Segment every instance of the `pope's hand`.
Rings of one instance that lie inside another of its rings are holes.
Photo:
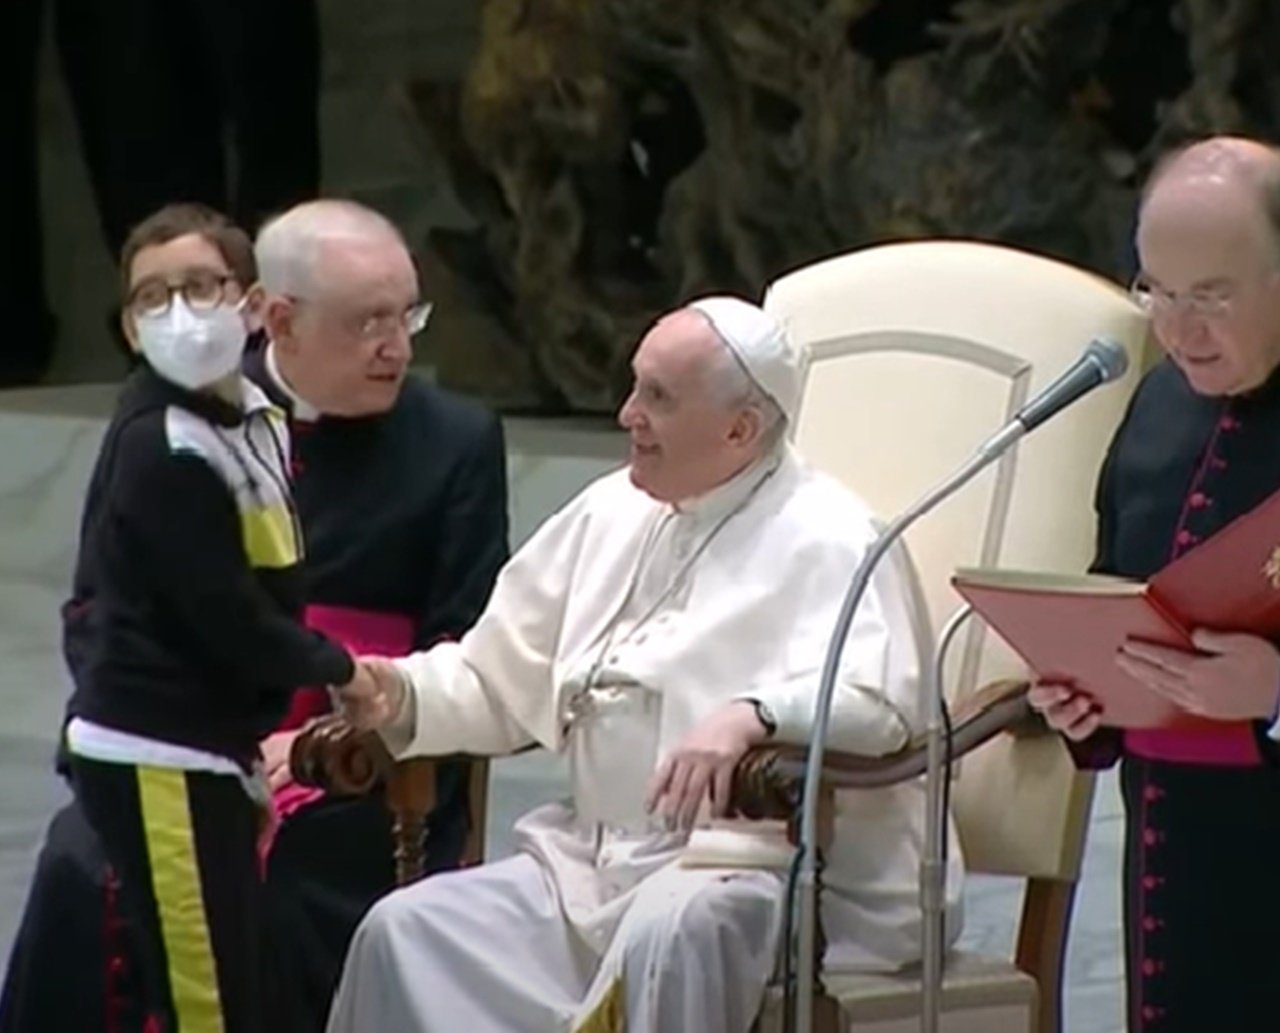
[[[405,684],[397,668],[389,661],[376,657],[362,657],[356,660],[356,672],[351,681],[337,690],[344,714],[351,724],[362,730],[376,730],[386,727],[399,713],[404,701]]]
[[[647,812],[661,814],[678,827],[688,829],[693,826],[704,798],[710,795],[711,814],[718,817],[727,811],[735,767],[747,749],[768,739],[768,732],[760,721],[753,703],[745,701],[734,701],[719,709],[696,727],[662,761],[650,782],[646,802]]]

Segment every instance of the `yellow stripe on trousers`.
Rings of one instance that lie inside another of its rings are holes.
[[[223,1033],[224,1022],[200,879],[184,771],[139,765],[137,771],[141,813],[153,885],[168,964],[170,986],[180,1033]]]

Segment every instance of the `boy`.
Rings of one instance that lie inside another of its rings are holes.
[[[258,836],[269,802],[258,761],[258,742],[283,716],[294,688],[306,685],[344,685],[357,673],[343,648],[299,624],[301,542],[287,476],[288,441],[283,415],[239,370],[247,333],[246,291],[256,278],[250,241],[221,215],[200,206],[175,204],[136,226],[122,249],[123,330],[142,362],[127,381],[105,436],[86,498],[73,598],[64,609],[64,650],[75,681],[66,736],[73,788],[121,882],[122,903],[135,927],[147,1000],[168,1031],[218,1029],[231,1033],[261,1029]]]

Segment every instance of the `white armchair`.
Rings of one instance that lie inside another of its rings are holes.
[[[1098,391],[1052,420],[908,534],[908,544],[920,572],[935,630],[960,603],[948,583],[956,566],[997,565],[1080,572],[1092,558],[1094,482],[1106,445],[1133,391],[1148,330],[1145,316],[1117,285],[1066,264],[1004,247],[973,242],[935,241],[880,246],[834,258],[783,276],[769,290],[765,306],[786,323],[807,357],[806,385],[794,442],[813,463],[848,483],[884,517],[891,517],[953,470],[1027,399],[1066,368],[1094,336],[1112,337],[1128,349],[1132,367],[1121,382]],[[1026,720],[1022,665],[999,642],[975,625],[957,641],[946,684],[961,725],[960,750],[987,742],[958,761],[951,799],[968,869],[1026,880],[1015,957],[988,958],[952,952],[946,968],[943,1029],[951,1033],[1054,1033],[1061,1028],[1061,981],[1066,938],[1093,788],[1091,778],[1077,773],[1060,741]],[[918,1029],[920,973],[882,976],[824,971],[818,1028],[897,1033]],[[744,766],[744,791],[760,814],[795,800],[803,751],[778,751]],[[918,742],[880,766],[834,755],[828,765],[832,790],[855,791],[872,769],[919,772],[923,753]],[[778,1029],[780,994],[773,994],[759,1029]],[[1023,735],[995,734],[1010,722],[1021,723]],[[1002,690],[979,690],[1001,679],[1015,679]]]

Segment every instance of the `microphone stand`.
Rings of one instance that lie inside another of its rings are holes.
[[[798,909],[795,944],[797,981],[795,1028],[798,1033],[812,1033],[812,1014],[815,983],[817,817],[823,761],[831,708],[841,657],[852,621],[877,565],[908,528],[1004,455],[1030,429],[1016,418],[985,442],[962,467],[914,503],[876,536],[860,563],[844,599],[822,671],[804,780],[798,848],[799,866],[795,889],[796,900],[787,904]],[[941,740],[940,733],[935,737],[935,768],[941,769]],[[937,691],[929,694],[937,707]],[[937,991],[930,996],[936,1009]]]
[[[842,605],[823,667],[805,770],[797,860],[796,899],[787,899],[788,908],[798,912],[796,924],[797,979],[795,1026],[798,1033],[812,1033],[812,1007],[815,985],[817,818],[825,744],[840,661],[852,621],[877,565],[909,527],[1010,450],[1024,435],[1093,389],[1124,375],[1129,361],[1123,346],[1104,338],[1094,338],[1078,361],[1022,408],[1003,428],[986,441],[960,469],[919,499],[876,536],[859,564]],[[925,987],[928,1003],[923,1020],[928,1033],[936,1030],[941,973],[942,845],[945,840],[945,812],[939,780],[942,762],[941,712],[941,676],[930,694],[930,775],[937,795],[929,798],[929,825],[939,832],[922,862],[922,896],[926,917],[933,911],[933,920],[926,931],[935,960],[925,959],[934,988]],[[955,629],[949,622],[946,633],[948,639]]]
[[[921,1033],[937,1033],[939,1028],[945,945],[945,924],[947,801],[952,759],[951,726],[946,710],[944,669],[947,653],[958,631],[973,612],[972,605],[965,604],[953,613],[942,631],[935,656],[932,681],[928,694],[926,765],[926,822],[924,851],[920,866],[920,890],[923,919],[923,953]]]

